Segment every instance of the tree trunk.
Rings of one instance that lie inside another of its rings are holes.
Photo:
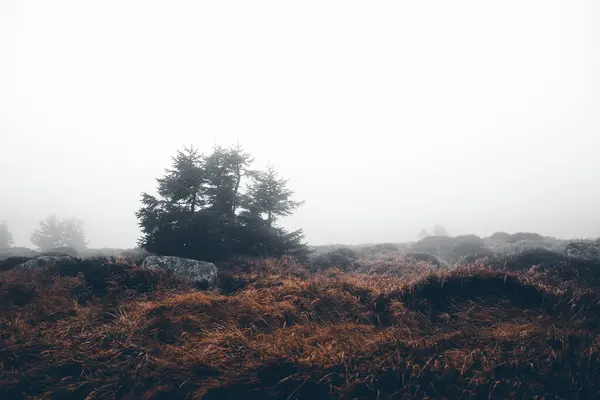
[[[195,207],[197,199],[197,192],[198,191],[194,190],[193,197],[192,196],[191,210],[191,214],[193,215],[195,211]]]
[[[241,172],[239,167],[237,167],[236,170],[236,183],[234,189],[233,197],[232,212],[232,217],[236,216],[235,215],[235,212],[237,207],[238,193],[241,180]]]

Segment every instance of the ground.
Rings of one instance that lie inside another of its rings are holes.
[[[80,263],[28,271],[13,268],[0,273],[0,398],[5,399],[282,399],[487,398],[596,398],[599,394],[600,297],[595,290],[576,283],[555,285],[535,271],[511,272],[475,264],[452,269],[414,270],[395,276],[380,276],[330,269],[311,274],[304,266],[281,260],[257,260],[240,263],[221,271],[220,288],[200,288],[165,274],[145,270],[122,260],[87,260]]]

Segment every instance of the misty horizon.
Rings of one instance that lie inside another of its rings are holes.
[[[484,237],[498,231],[533,232],[564,239],[600,237],[600,161],[596,155],[600,142],[600,28],[594,23],[600,4],[592,2],[505,2],[497,4],[463,1],[435,5],[387,2],[374,6],[338,2],[295,5],[266,2],[235,6],[186,2],[167,8],[141,1],[95,4],[72,1],[0,1],[0,169],[0,221],[6,220],[18,246],[32,247],[28,237],[42,219],[52,214],[82,219],[90,247],[133,248],[141,234],[134,213],[139,209],[142,191],[152,193],[176,151],[190,144],[208,153],[214,142],[226,146],[239,143],[255,157],[258,168],[272,162],[304,205],[279,223],[289,230],[303,229],[310,245],[415,241],[420,230],[442,223],[451,235],[474,234]]]

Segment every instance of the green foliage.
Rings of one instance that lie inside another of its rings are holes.
[[[229,259],[234,255],[257,256],[269,256],[292,255],[305,258],[307,251],[301,231],[288,232],[274,224],[279,216],[290,215],[301,203],[290,199],[294,191],[287,189],[287,182],[278,176],[273,167],[269,167],[265,172],[250,170],[253,158],[239,146],[227,149],[216,145],[211,154],[206,156],[191,148],[178,151],[164,177],[158,179],[158,196],[142,193],[142,206],[136,214],[143,234],[139,242],[140,246],[151,253],[185,257],[215,262]],[[251,180],[244,185],[244,178]]]
[[[59,219],[56,215],[52,215],[40,222],[40,227],[33,232],[30,241],[34,244],[42,251],[48,251],[63,247],[68,247],[80,251],[87,249],[87,243],[83,229],[82,222],[76,218]]]
[[[0,249],[5,249],[10,248],[14,244],[14,240],[12,235],[8,228],[6,221],[0,223]]]

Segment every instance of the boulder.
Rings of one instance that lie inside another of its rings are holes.
[[[149,256],[151,257],[146,257],[142,264],[142,267],[151,270],[156,270],[160,269],[165,270],[172,271],[174,275],[196,282],[207,283],[214,286],[217,282],[217,267],[213,263],[184,258],[169,256]]]
[[[39,255],[39,252],[32,249],[21,247],[10,247],[12,248],[0,249],[0,261],[5,260],[12,257],[34,257]]]
[[[39,255],[42,256],[62,256],[79,257],[79,252],[77,249],[67,246],[61,246],[55,248],[44,251]]]
[[[31,269],[41,267],[53,266],[58,263],[67,262],[73,262],[73,258],[69,256],[41,256],[26,262],[17,266],[16,268]]]

